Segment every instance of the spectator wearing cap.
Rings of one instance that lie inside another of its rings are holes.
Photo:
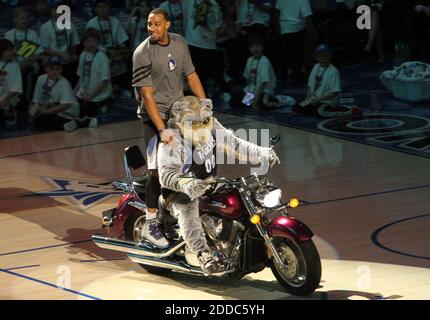
[[[75,130],[79,126],[84,125],[79,119],[79,105],[73,93],[72,88],[68,80],[61,75],[63,68],[63,61],[61,57],[51,56],[45,62],[45,68],[46,74],[41,75],[37,80],[33,97],[33,104],[30,110],[30,115],[35,118],[33,120],[36,127],[47,129],[71,131]],[[87,119],[85,124],[93,127],[97,126],[97,119]]]
[[[22,85],[21,71],[18,63],[13,61],[13,55],[14,55],[12,42],[6,39],[0,39],[0,115],[4,116],[6,124],[8,127],[16,124],[17,118],[16,106],[19,100],[18,95],[23,92]]]
[[[331,47],[325,44],[322,44],[315,49],[315,57],[317,62],[312,69],[308,79],[308,88],[307,95],[304,101],[294,106],[293,109],[296,113],[314,116],[320,116],[319,110],[327,106],[335,108],[338,104],[338,97],[341,92],[340,75],[339,71],[331,62],[333,53]]]
[[[109,59],[102,51],[98,50],[99,34],[96,29],[86,29],[83,39],[85,49],[81,54],[79,58],[79,65],[77,71],[77,75],[79,76],[79,80],[74,90],[74,92],[80,103],[81,116],[96,117],[104,106],[109,102],[112,94],[112,89],[110,73]]]
[[[63,2],[59,1],[50,1],[49,6],[51,17],[51,19],[47,21],[41,26],[39,34],[40,34],[40,42],[46,56],[59,56],[63,58],[64,62],[63,70],[63,75],[72,83],[76,83],[76,77],[75,73],[77,56],[76,57],[77,50],[77,46],[81,43],[76,29],[73,23],[71,23],[71,29],[59,29],[57,23],[60,13],[57,13],[57,7]]]

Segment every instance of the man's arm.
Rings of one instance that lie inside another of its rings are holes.
[[[158,131],[166,127],[164,122],[162,119],[156,103],[154,97],[154,88],[152,87],[147,87],[143,86],[145,87],[140,87],[139,90],[140,94],[143,99],[145,108],[151,120],[156,127]]]
[[[194,96],[198,97],[199,98],[206,98],[206,96],[200,80],[196,72],[194,72],[187,76],[186,75],[186,79],[189,87]]]

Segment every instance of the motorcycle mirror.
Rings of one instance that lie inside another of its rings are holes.
[[[276,135],[276,136],[270,138],[270,144],[272,147],[276,145],[280,140],[280,135]]]

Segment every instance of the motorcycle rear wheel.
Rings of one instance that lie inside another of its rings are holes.
[[[321,261],[317,250],[312,240],[298,243],[290,239],[286,238],[274,237],[274,244],[281,258],[285,262],[283,266],[281,266],[272,258],[270,265],[270,267],[275,277],[288,293],[300,296],[307,296],[314,292],[321,280]]]
[[[131,215],[127,220],[124,227],[125,235],[125,239],[129,241],[137,242],[141,242],[142,238],[141,233],[142,228],[146,221],[145,213],[136,212]],[[138,264],[149,273],[160,275],[168,274],[173,270],[164,268],[156,267],[143,264]]]

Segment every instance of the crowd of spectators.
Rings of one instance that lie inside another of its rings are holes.
[[[275,96],[276,83],[283,82],[286,86],[309,85],[313,80],[309,77],[324,77],[324,70],[316,62],[314,53],[319,44],[324,43],[330,54],[330,59],[337,64],[368,62],[373,63],[399,62],[409,60],[428,61],[430,49],[429,33],[430,27],[430,0],[192,0],[168,0],[164,1],[136,0],[0,0],[0,120],[12,129],[20,120],[39,126],[70,131],[81,126],[97,127],[97,116],[108,111],[112,100],[122,95],[131,98],[131,56],[138,45],[147,37],[146,18],[153,8],[160,7],[167,11],[171,20],[171,32],[180,34],[187,40],[195,67],[209,96],[219,95],[233,107],[244,106],[244,96],[250,93],[255,100],[246,105],[269,107],[280,103]],[[357,6],[367,4],[372,10],[370,31],[357,29]],[[72,10],[72,29],[58,29],[56,22],[59,16],[57,5],[67,4]]]

